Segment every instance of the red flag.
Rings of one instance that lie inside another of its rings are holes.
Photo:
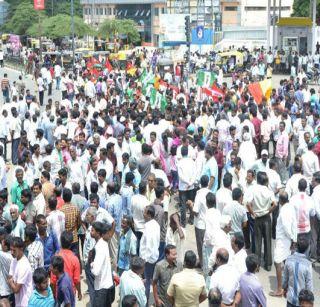
[[[260,104],[262,102],[263,94],[262,89],[259,83],[260,82],[255,82],[248,85],[248,89],[250,93],[253,97],[256,102],[256,103]]]
[[[113,69],[113,68],[108,58],[106,60],[105,67],[107,68],[108,72],[112,71]]]
[[[45,1],[43,0],[34,0],[34,9],[37,10],[44,10],[45,8]]]
[[[219,102],[218,101],[220,97],[224,97],[224,92],[214,83],[211,88],[202,88],[202,92],[208,96],[212,97],[215,102]]]

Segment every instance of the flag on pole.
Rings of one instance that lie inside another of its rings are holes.
[[[214,82],[217,78],[216,74],[212,72],[204,71],[198,71],[197,74],[197,85],[208,88],[212,87],[212,86]]]
[[[263,97],[264,97],[268,100],[269,100],[271,95],[272,87],[271,79],[266,79],[264,80],[259,82],[255,82],[248,85],[248,89],[250,93],[253,97],[255,101],[257,104],[261,104]]]
[[[127,65],[126,70],[128,74],[132,76],[135,75],[135,74],[137,70],[137,68],[133,66],[134,65],[130,62],[128,62]]]
[[[208,88],[205,88],[207,87],[202,88],[202,93],[206,94],[208,96],[212,97],[215,102],[218,102],[219,100],[219,98],[223,98],[224,96],[224,92],[218,87],[216,83],[214,83],[212,87]]]
[[[164,112],[167,106],[167,101],[165,93],[165,91],[162,95],[161,99],[161,103],[160,108],[161,112]]]
[[[109,72],[110,72],[114,69],[113,68],[108,58],[107,57],[105,64],[105,66],[108,71]]]
[[[150,104],[151,108],[155,108],[157,96],[158,91],[153,87],[152,88],[150,92]]]

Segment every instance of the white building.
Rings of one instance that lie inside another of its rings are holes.
[[[268,0],[221,0],[222,24],[224,29],[231,27],[236,27],[240,26],[247,27],[265,27],[267,24],[267,10]],[[281,17],[290,17],[292,12],[293,0],[281,0]],[[279,0],[275,1],[276,16],[280,15],[279,14]],[[273,12],[273,6],[274,0],[271,0],[271,12]]]
[[[267,25],[267,10],[268,0],[241,0],[241,26],[248,27],[257,27],[255,26],[261,27]],[[290,17],[292,13],[292,8],[294,0],[281,0],[281,17]],[[275,11],[276,9],[276,16],[279,16],[279,0],[276,0]],[[271,16],[273,13],[273,5],[274,1],[271,0]]]

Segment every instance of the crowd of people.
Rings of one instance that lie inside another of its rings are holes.
[[[270,99],[264,97],[261,103],[256,103],[247,86],[256,79],[252,71],[238,71],[229,83],[219,74],[215,83],[225,93],[217,98],[203,95],[193,74],[187,80],[179,69],[157,73],[157,54],[143,50],[138,59],[132,56],[134,72],[122,71],[108,62],[101,77],[94,79],[89,74],[82,75],[86,63],[78,62],[76,73],[67,73],[58,62],[50,70],[44,65],[36,79],[36,95],[27,87],[23,77],[11,81],[5,73],[0,81],[4,102],[2,106],[0,124],[0,306],[76,306],[86,291],[93,307],[110,306],[117,303],[124,307],[167,306],[197,306],[207,299],[209,306],[267,306],[267,296],[257,276],[260,267],[269,272],[275,265],[277,286],[268,296],[286,297],[287,306],[314,306],[312,266],[320,260],[320,145],[319,96],[315,89],[310,88],[305,77],[292,75],[274,84]],[[259,50],[257,61],[261,80],[268,77],[269,52]],[[164,110],[151,102],[152,87],[167,98]],[[187,250],[187,235],[194,231],[196,244],[192,250]],[[141,77],[147,71],[156,75],[151,85]],[[54,100],[53,92],[62,98]]]

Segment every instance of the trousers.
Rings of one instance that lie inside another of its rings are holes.
[[[262,250],[262,241],[263,239],[264,247],[264,265],[265,267],[273,265],[272,264],[271,243],[271,219],[269,214],[268,214],[261,217],[256,218],[255,221],[254,227],[255,247],[255,253],[258,257],[261,264]]]
[[[205,231],[205,229],[200,229],[196,227],[195,228],[195,233],[197,249],[198,255],[199,257],[199,261],[202,268],[203,261],[203,257],[202,250],[204,237]]]
[[[182,228],[186,226],[186,218],[187,206],[186,204],[187,200],[194,200],[194,190],[184,190],[186,191],[179,190],[180,211],[181,221]],[[194,221],[193,220],[193,214],[192,210],[188,209],[190,210],[190,220]]]

